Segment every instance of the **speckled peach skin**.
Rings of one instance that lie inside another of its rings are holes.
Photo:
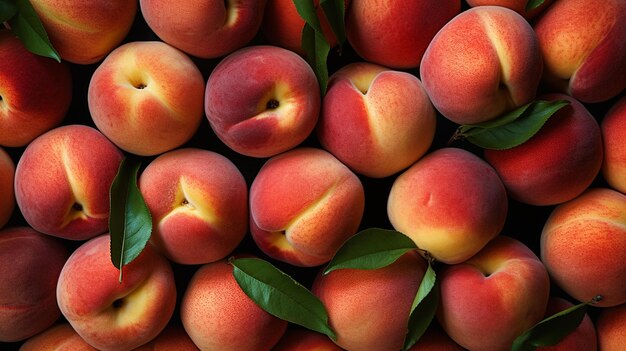
[[[558,351],[581,350],[597,351],[597,341],[596,330],[592,320],[586,313],[578,327],[556,345],[552,346],[538,347],[537,350],[542,351]],[[573,304],[569,301],[559,297],[550,297],[544,318],[546,318],[573,306]]]
[[[85,342],[71,326],[69,323],[63,322],[51,327],[29,339],[21,346],[20,351],[97,351],[97,349]]]
[[[621,351],[626,343],[626,304],[621,304],[621,305],[609,308],[603,309],[598,316],[596,320],[596,327],[598,339],[598,349],[601,351]]]
[[[4,149],[0,148],[0,230],[7,224],[12,214],[15,207],[14,176],[15,174],[15,165],[12,159]]]
[[[602,174],[604,178],[612,188],[626,195],[626,101],[626,97],[621,97],[611,108],[607,113],[601,123],[601,129],[604,148],[604,159],[602,167]]]
[[[528,12],[526,11],[526,7],[528,3],[528,0],[468,0],[466,1],[471,7],[482,6],[500,6],[508,8],[513,10],[521,15],[530,21],[552,4],[552,0],[546,0],[540,5],[536,8]]]

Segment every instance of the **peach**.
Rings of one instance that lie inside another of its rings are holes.
[[[43,332],[29,339],[21,346],[20,351],[97,351],[97,349],[93,347],[83,340],[77,332],[73,329],[69,323],[60,323],[49,328]]]
[[[342,351],[343,349],[338,346],[327,336],[307,329],[299,328],[295,328],[291,329],[288,329],[278,343],[271,351]]]
[[[71,240],[84,240],[105,232],[108,228],[109,206],[109,190],[122,158],[122,154],[106,137],[91,127],[80,125],[66,125],[47,132],[30,143],[23,153],[17,165],[15,175],[15,194],[18,206],[24,218],[34,229],[43,233]]]
[[[107,54],[122,42],[130,30],[137,12],[137,2],[124,0],[97,0],[93,1],[71,0],[30,0],[32,5],[42,22],[51,42],[63,60],[79,64],[90,64],[98,62]]]
[[[26,339],[48,328],[59,318],[60,312],[56,302],[56,283],[62,268],[69,254],[63,244],[57,239],[39,233],[28,227],[12,227],[0,231],[0,288],[0,342],[12,342]]]
[[[188,285],[181,303],[181,319],[184,327],[190,337],[201,350],[237,351],[244,350],[267,351],[275,345],[284,333],[288,323],[269,314],[258,306],[241,290],[232,273],[233,268],[226,260],[222,260],[204,265],[195,272]]]
[[[234,164],[224,156],[205,150],[188,148],[171,151],[156,158],[145,168],[139,179],[139,188],[152,215],[153,229],[151,240],[171,261],[184,264],[204,264],[224,258],[239,244],[247,232],[248,226],[248,209],[247,186],[244,177]]]
[[[199,351],[198,347],[193,342],[180,324],[170,324],[154,339],[148,343],[141,346],[133,350],[134,351]]]
[[[416,251],[411,251],[401,257],[391,265],[375,270],[342,269],[333,271],[326,275],[319,274],[314,281],[311,291],[320,299],[327,309],[330,325],[336,333],[337,337],[336,343],[342,348],[353,351],[365,350],[372,351],[401,349],[406,333],[411,306],[426,269],[426,264]]]
[[[599,294],[603,299],[595,306],[608,307],[626,303],[626,282],[623,278],[626,274],[626,265],[623,259],[626,255],[626,195],[613,190],[602,188],[592,188],[573,200],[557,206],[546,221],[541,236],[540,246],[542,259],[547,268],[554,283],[576,300],[586,303]]]
[[[221,0],[197,0],[181,2],[175,2],[159,0],[140,0],[141,11],[149,27],[165,42],[189,54],[202,58],[214,58],[226,55],[242,47],[254,38],[261,25],[266,0],[225,1]]]
[[[551,94],[539,98],[551,101],[563,99],[570,101],[569,105],[556,112],[532,138],[517,147],[504,150],[485,150],[484,157],[496,170],[504,183],[510,197],[523,203],[540,206],[558,204],[573,199],[589,187],[599,172],[602,164],[603,154],[601,131],[596,120],[583,105],[571,97],[560,94]]]
[[[390,67],[401,69],[411,68],[419,66],[423,55],[428,45],[437,32],[461,10],[461,0],[450,0],[434,2],[425,0],[409,1],[397,1],[392,4],[375,0],[353,1],[346,14],[346,32],[348,41],[357,53],[367,61]]]
[[[14,182],[15,166],[13,161],[7,152],[0,148],[0,228],[7,224],[13,212],[15,205]]]
[[[434,320],[426,331],[414,346],[409,349],[409,351],[464,351],[465,349],[452,340],[441,328]]]
[[[615,103],[607,113],[601,123],[601,129],[604,148],[604,159],[602,167],[602,174],[609,185],[614,189],[626,194],[626,145],[623,140],[626,140],[626,95]]]
[[[621,0],[610,0],[598,2],[593,0],[556,0],[533,24],[538,40],[544,63],[544,79],[554,89],[564,92],[585,103],[592,103],[605,101],[617,95],[626,88],[626,3]]]
[[[514,339],[542,319],[548,302],[550,286],[549,277],[543,264],[529,248],[517,240],[504,236],[499,236],[491,241],[483,250],[465,262],[443,268],[438,275],[441,291],[441,299],[437,316],[440,323],[448,335],[460,345],[470,350],[510,350]]]
[[[60,124],[69,108],[72,97],[72,79],[69,67],[66,63],[57,63],[51,59],[42,57],[29,52],[17,38],[9,31],[0,29],[0,145],[11,147],[20,147],[26,145],[36,137]]]
[[[563,351],[574,350],[597,351],[597,343],[596,330],[592,321],[588,314],[585,315],[579,326],[556,345],[552,346],[538,347],[537,350],[542,351]],[[562,298],[556,297],[550,297],[544,318],[548,317],[573,306],[572,303]]]
[[[536,36],[531,26],[521,15],[507,8],[495,6],[480,6],[464,11],[449,22],[437,33],[424,53],[420,67],[420,74],[424,86],[434,105],[446,118],[457,124],[475,124],[492,119],[510,110],[530,102],[535,96],[542,74],[542,61]]]
[[[93,74],[89,84],[88,95],[89,110],[97,128],[120,148],[138,155],[155,155],[179,147],[192,137],[202,121],[204,82],[201,72],[190,58],[180,51],[162,42],[133,42],[122,45],[111,52]]]
[[[65,264],[59,278],[57,286],[57,302],[63,315],[82,338],[90,345],[100,350],[130,350],[151,341],[165,328],[173,314],[176,301],[176,289],[172,267],[168,261],[148,244],[137,258],[123,268],[123,282],[119,282],[120,271],[111,263],[110,250],[110,235],[104,234],[87,241],[75,250]]]
[[[626,304],[605,309],[601,311],[596,320],[596,327],[598,339],[598,349],[601,351],[621,351],[626,343]]]
[[[328,152],[312,148],[298,148],[269,159],[258,172],[251,186],[250,193],[250,225],[253,238],[261,250],[275,259],[299,266],[316,266],[328,262],[343,243],[358,230],[364,210],[364,189],[358,177]]]
[[[354,171],[367,176],[379,178],[389,176],[408,167],[426,153],[435,137],[436,113],[419,79],[411,74],[368,63],[352,63],[335,72],[330,79],[327,93],[323,99],[322,113],[317,128],[317,134],[321,145]]]
[[[466,260],[478,252],[503,229],[507,214],[508,206],[506,191],[495,171],[484,161],[468,151],[454,148],[443,148],[428,154],[395,179],[389,194],[387,208],[389,219],[394,228],[412,238],[418,247],[429,252],[431,256],[439,261],[450,264],[458,263]]]
[[[237,51],[224,58],[214,69],[208,79],[205,95],[205,112],[212,128],[221,141],[236,152],[252,157],[269,157],[288,150],[303,142],[313,130],[318,119],[321,98],[317,79],[310,66],[298,55],[288,50],[272,46],[251,46]]]
[[[468,5],[472,7],[481,6],[500,6],[508,8],[513,10],[528,20],[530,20],[534,18],[548,7],[552,2],[552,0],[546,0],[538,7],[530,11],[526,12],[526,7],[530,0],[467,0]]]

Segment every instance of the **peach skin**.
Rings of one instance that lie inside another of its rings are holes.
[[[204,81],[201,73],[192,60],[182,52],[162,42],[133,42],[122,45],[111,52],[93,74],[88,88],[88,105],[93,120],[98,129],[120,148],[134,154],[145,156],[154,155],[177,148],[189,140],[197,130],[202,120],[204,87]]]
[[[92,0],[88,1],[76,0],[29,0],[40,18],[52,44],[63,60],[78,64],[91,64],[99,61],[123,41],[130,30],[137,12],[137,2],[124,0]]]
[[[452,340],[441,328],[436,321],[433,321],[426,331],[413,347],[408,350],[411,351],[465,351],[465,349]]]
[[[531,139],[516,147],[504,150],[485,150],[484,157],[497,171],[511,198],[527,204],[542,206],[558,204],[572,199],[579,195],[590,186],[599,173],[603,158],[603,149],[601,131],[597,122],[584,105],[569,96],[561,94],[552,94],[539,97],[539,99],[551,101],[566,99],[571,103],[555,113]]]
[[[328,337],[326,335],[302,328],[292,328],[287,330],[276,346],[271,351],[343,351],[343,349],[338,346]]]
[[[157,337],[148,343],[141,346],[132,351],[200,351],[200,349],[195,345],[182,326],[177,323],[170,323]]]
[[[65,125],[54,129],[40,136],[28,145],[17,164],[15,175],[15,194],[18,206],[24,218],[34,229],[43,233],[71,240],[85,240],[107,231],[109,211],[109,190],[122,158],[122,154],[108,139],[95,129],[82,125]]]
[[[254,179],[250,191],[250,223],[252,236],[260,249],[272,258],[299,266],[317,266],[329,261],[345,240],[356,233],[363,215],[365,198],[363,187],[358,177],[328,152],[312,148],[298,148],[271,158],[263,166]]]
[[[574,350],[597,351],[597,341],[596,330],[592,320],[587,313],[579,325],[579,326],[556,345],[551,346],[539,347],[535,350],[542,351],[567,351]],[[573,306],[573,304],[567,300],[557,297],[550,297],[544,318],[546,318]]]
[[[214,132],[228,147],[241,154],[254,157],[269,157],[293,148],[305,140],[313,130],[317,122],[321,103],[319,87],[315,74],[303,58],[288,50],[272,46],[251,46],[237,51],[224,58],[214,69],[208,79],[205,95],[205,113]]]
[[[173,314],[176,301],[176,289],[173,270],[166,258],[161,255],[148,244],[135,260],[123,267],[124,272],[122,284],[119,280],[119,270],[112,264],[110,256],[110,236],[106,234],[87,241],[75,250],[65,264],[57,283],[57,302],[63,315],[82,338],[90,345],[100,350],[131,350],[152,340],[165,328]]]
[[[471,350],[510,350],[514,339],[543,319],[549,297],[550,281],[546,269],[534,253],[520,241],[504,236],[498,236],[477,254],[465,262],[445,267],[438,274],[441,290],[441,298],[437,318],[448,335],[460,345]]]
[[[470,152],[455,148],[443,148],[428,154],[395,179],[389,194],[387,208],[388,217],[394,228],[412,238],[418,247],[429,252],[431,256],[439,261],[450,264],[458,263],[468,259],[479,251],[503,229],[508,211],[508,205],[506,191],[495,171],[484,161]]]
[[[0,229],[6,225],[11,217],[15,206],[14,180],[15,170],[15,166],[11,158],[4,149],[0,148]]]
[[[259,307],[241,290],[232,273],[233,267],[226,260],[222,260],[201,266],[195,273],[189,283],[181,303],[181,319],[184,327],[190,337],[199,348],[204,351],[239,351],[244,350],[269,351],[279,340],[286,330],[288,323],[269,314]]]
[[[97,349],[85,342],[71,326],[69,323],[64,322],[53,326],[41,333],[29,339],[20,347],[19,351],[97,351]]]
[[[540,248],[542,260],[546,266],[554,283],[575,299],[586,303],[599,294],[603,298],[594,306],[609,307],[626,303],[626,264],[623,259],[626,255],[626,195],[610,189],[602,188],[592,188],[573,200],[557,206],[546,221],[541,236]]]
[[[39,233],[28,227],[11,227],[0,231],[0,288],[0,342],[12,342],[26,339],[45,330],[59,318],[60,312],[56,302],[56,286],[59,275],[69,255],[67,250],[60,240]]]
[[[602,174],[609,185],[624,194],[626,194],[626,143],[623,142],[626,140],[626,95],[615,103],[607,113],[601,123],[601,129],[604,148],[604,158],[602,168]]]
[[[428,45],[437,32],[449,21],[461,11],[461,0],[448,0],[435,2],[426,0],[402,1],[389,2],[374,0],[360,0],[353,2],[346,13],[346,32],[348,41],[357,53],[366,61],[398,69],[414,68],[418,66]]]
[[[593,0],[557,0],[532,24],[537,35],[544,63],[544,79],[552,88],[570,95],[584,103],[594,103],[608,100],[617,95],[626,88],[626,3],[622,0],[607,0],[598,2]]]
[[[58,63],[53,60],[29,53],[17,37],[7,30],[0,30],[0,146],[19,147],[26,145],[38,136],[60,124],[69,109],[72,97],[72,79],[69,67],[66,63]]]
[[[241,0],[235,1],[213,0],[195,0],[179,2],[175,2],[164,0],[139,0],[141,11],[149,27],[165,42],[189,54],[202,58],[214,58],[226,55],[242,47],[254,38],[261,25],[266,0]]]
[[[598,316],[596,320],[596,327],[598,339],[598,347],[600,351],[618,351],[623,350],[624,345],[626,345],[626,303],[615,307],[603,309]]]
[[[549,6],[552,2],[552,0],[546,0],[540,5],[536,8],[530,11],[526,12],[526,7],[530,0],[467,0],[468,5],[472,7],[483,6],[499,6],[508,8],[513,10],[528,20],[535,18],[537,16]]]
[[[427,152],[434,138],[436,122],[436,113],[419,79],[411,74],[368,63],[352,63],[342,68],[331,76],[327,92],[323,99],[322,111],[317,128],[317,136],[322,146],[355,172],[370,177],[380,178],[392,175],[410,166]]]
[[[212,262],[223,258],[236,248],[248,231],[248,190],[244,177],[234,164],[224,156],[206,150],[187,148],[168,152],[159,156],[148,165],[139,177],[139,187],[153,219],[153,229],[151,240],[170,260],[183,264],[202,264]]]
[[[495,6],[480,6],[464,11],[445,25],[435,36],[424,53],[420,67],[420,76],[426,90],[437,110],[454,123],[461,124],[475,124],[492,119],[508,111],[532,101],[536,94],[542,75],[542,61],[536,36],[531,26],[521,15],[507,8]]]

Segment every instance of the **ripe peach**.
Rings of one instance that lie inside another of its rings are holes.
[[[56,321],[60,315],[56,302],[56,283],[62,268],[68,256],[67,250],[59,240],[39,233],[28,227],[12,227],[0,231],[0,291],[0,342],[12,342],[26,339],[46,329]]]
[[[181,319],[184,327],[190,337],[201,350],[237,351],[244,350],[267,351],[275,345],[284,333],[288,323],[269,314],[258,306],[241,290],[232,273],[233,267],[224,260],[204,265],[197,270],[189,283],[181,303]]]
[[[626,345],[626,304],[621,305],[605,309],[603,309],[600,313],[596,321],[596,327],[598,339],[598,349],[601,351],[618,351],[623,350],[624,345]]]
[[[247,186],[242,174],[232,162],[222,155],[206,150],[188,148],[171,151],[156,158],[145,168],[139,179],[139,188],[152,215],[153,223],[152,242],[172,261],[184,264],[200,264],[212,262],[224,258],[241,242],[248,230]]]
[[[304,141],[312,131],[317,123],[321,99],[317,80],[310,66],[298,55],[285,49],[271,46],[252,46],[234,52],[221,61],[215,68],[208,79],[205,95],[205,111],[209,122],[216,134],[228,147],[241,154],[256,157],[269,157],[290,149]]]
[[[544,63],[544,78],[553,88],[568,94],[585,103],[592,103],[605,101],[617,95],[626,88],[626,2],[619,0],[608,0],[599,2],[594,0],[556,0],[533,24],[538,40]]]
[[[132,351],[199,351],[198,347],[193,342],[181,325],[175,324],[170,324],[154,339],[148,343],[141,346]]]
[[[63,60],[79,64],[89,64],[97,62],[122,42],[130,30],[137,12],[137,2],[124,0],[98,0],[92,1],[70,0],[29,0],[42,22],[51,42]]]
[[[604,298],[595,306],[608,307],[626,303],[626,282],[623,278],[626,274],[626,264],[623,259],[626,255],[626,195],[613,190],[593,187],[578,197],[555,208],[545,223],[541,236],[541,257],[549,272],[553,282],[578,301],[587,302],[599,294]]]
[[[73,329],[69,323],[60,323],[49,328],[43,332],[29,339],[21,346],[20,351],[97,351],[97,349],[93,347],[83,340],[77,332]]]
[[[15,166],[10,156],[0,147],[0,228],[2,228],[9,220],[13,212],[15,205],[14,182]]]
[[[421,0],[413,1],[394,2],[392,7],[389,3],[376,0],[353,1],[346,14],[346,29],[348,41],[358,54],[367,61],[395,68],[411,68],[419,66],[422,57],[428,45],[439,29],[461,11],[461,0],[450,0],[434,2]]]
[[[173,271],[168,261],[148,244],[134,261],[123,267],[123,282],[119,282],[120,271],[112,264],[110,254],[110,236],[106,234],[89,240],[76,249],[65,264],[58,281],[57,290],[57,302],[63,315],[77,332],[88,343],[99,350],[130,350],[146,343],[153,339],[165,328],[173,313],[176,302],[176,290]]]
[[[416,251],[412,251],[404,255],[391,265],[375,270],[342,269],[333,271],[326,275],[319,274],[314,280],[312,291],[326,307],[329,317],[329,323],[337,335],[336,343],[343,348],[353,351],[364,350],[370,351],[387,350],[399,350],[402,346],[407,331],[408,319],[412,303],[426,269],[425,262]]]
[[[18,147],[26,145],[36,137],[60,124],[69,108],[72,96],[72,81],[69,66],[65,63],[57,63],[51,59],[42,57],[29,52],[17,38],[9,30],[0,30],[0,145],[11,147]]]
[[[84,240],[106,231],[108,227],[109,206],[109,190],[122,158],[122,153],[98,131],[90,127],[81,125],[66,125],[47,132],[36,139],[28,145],[17,164],[15,175],[15,194],[18,206],[27,223],[39,232],[71,240]]]
[[[364,190],[359,178],[329,153],[320,149],[306,148],[299,148],[274,157],[267,161],[258,173],[251,186],[250,193],[250,218],[252,235],[259,248],[273,258],[299,266],[316,266],[328,262],[346,239],[357,232],[364,210]]]
[[[441,300],[437,316],[445,332],[460,345],[470,350],[510,350],[513,340],[542,319],[546,308],[549,296],[550,282],[546,269],[534,253],[520,241],[504,236],[499,236],[491,241],[483,250],[465,262],[446,267],[438,274],[441,290]]]
[[[220,0],[198,0],[179,2],[175,2],[159,0],[140,0],[141,11],[149,27],[165,42],[189,54],[202,58],[214,58],[223,56],[242,47],[254,38],[260,27],[263,17],[263,13],[266,0],[246,0],[233,2]]]
[[[338,346],[327,336],[307,329],[300,328],[288,329],[278,343],[271,351],[342,351],[343,349]]]
[[[602,169],[603,176],[611,187],[626,195],[626,145],[623,140],[626,140],[626,95],[615,103],[601,122],[601,129],[604,146],[604,159]]]
[[[528,12],[526,11],[526,7],[530,0],[467,0],[468,5],[472,7],[481,6],[500,6],[508,8],[513,10],[528,20],[530,20],[535,17],[547,8],[552,2],[552,0],[546,0],[538,7]]]
[[[480,6],[464,11],[449,22],[437,33],[424,53],[420,67],[421,79],[435,107],[447,118],[457,124],[474,124],[492,119],[506,112],[531,101],[535,96],[542,74],[542,61],[536,36],[531,26],[522,16],[507,8],[495,6]]]
[[[389,194],[387,208],[389,220],[395,229],[411,237],[419,248],[428,251],[431,256],[442,262],[452,264],[464,261],[478,252],[503,229],[507,214],[508,206],[506,191],[495,171],[480,158],[465,150],[453,148],[443,148],[428,154],[399,176],[394,182]]]
[[[133,42],[122,45],[110,53],[94,73],[89,84],[88,97],[89,110],[97,128],[120,148],[138,155],[155,155],[178,147],[185,143],[194,135],[202,120],[204,85],[202,74],[191,59],[180,51],[162,42]]]
[[[419,79],[408,73],[390,70],[381,66],[367,63],[352,63],[342,68],[331,76],[327,93],[323,99],[322,113],[317,128],[317,134],[321,145],[341,161],[357,173],[372,177],[386,177],[407,168],[421,157],[429,149],[435,133],[436,117],[435,111]]]
[[[597,351],[597,342],[596,331],[593,323],[588,314],[585,314],[584,318],[576,329],[556,345],[552,346],[538,347],[537,351],[565,351],[574,350]],[[544,318],[548,317],[573,306],[572,303],[562,298],[554,297],[550,297]]]
[[[464,351],[465,349],[459,345],[448,336],[434,320],[433,322],[414,346],[408,351]]]
[[[573,199],[589,187],[599,172],[602,164],[603,151],[600,127],[595,119],[582,104],[567,95],[559,94],[551,94],[539,98],[552,101],[562,99],[570,101],[570,105],[564,107],[552,116],[540,130],[531,139],[516,147],[504,150],[485,150],[484,157],[496,170],[504,183],[510,197],[524,203],[541,206],[558,204]]]

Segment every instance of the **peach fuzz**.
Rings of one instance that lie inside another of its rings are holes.
[[[626,88],[626,2],[619,0],[596,1],[592,0],[557,0],[532,24],[537,35],[544,63],[544,80],[555,89],[568,94],[585,103],[594,103],[608,100],[617,95]]]
[[[626,345],[626,304],[605,309],[601,311],[596,320],[596,327],[598,339],[598,347],[600,351],[618,351],[623,350],[624,345]]]
[[[358,177],[328,152],[312,148],[299,148],[271,158],[263,166],[255,177],[250,190],[250,222],[252,236],[260,249],[272,258],[299,266],[317,266],[329,261],[346,239],[356,233],[363,215],[365,198],[363,187]]]
[[[587,313],[585,314],[582,321],[574,331],[568,335],[556,345],[552,346],[539,347],[535,350],[542,351],[567,351],[574,350],[597,351],[597,341],[596,330],[592,320]],[[567,300],[557,297],[550,297],[544,318],[546,318],[573,306],[573,304]]]
[[[245,350],[268,351],[277,343],[286,330],[288,323],[269,314],[258,306],[241,290],[232,273],[233,268],[225,259],[202,266],[195,272],[188,285],[181,303],[181,319],[185,329],[198,348],[205,351],[236,351]]]
[[[408,319],[413,300],[426,270],[426,263],[414,250],[401,257],[391,265],[375,270],[342,269],[333,271],[326,275],[319,274],[313,282],[312,291],[320,299],[327,309],[330,324],[337,336],[336,344],[343,348],[352,351],[366,350],[372,351],[401,349],[407,331]]]
[[[148,244],[137,258],[123,268],[123,282],[119,282],[120,271],[111,263],[110,252],[110,236],[106,234],[89,240],[75,250],[65,264],[57,283],[57,302],[63,315],[77,332],[88,343],[99,350],[130,350],[151,341],[165,328],[173,314],[176,301],[176,289],[173,270],[168,261]]]
[[[15,206],[14,182],[15,168],[14,162],[5,150],[0,147],[0,229],[6,225],[11,217]]]
[[[302,328],[292,328],[287,330],[276,346],[271,351],[343,351],[343,349],[338,346],[326,335]]]
[[[199,351],[198,347],[193,342],[187,334],[182,326],[182,325],[170,323],[157,337],[148,343],[141,346],[132,351]]]
[[[602,168],[602,174],[609,185],[624,194],[626,194],[626,145],[624,142],[626,139],[626,95],[617,101],[606,114],[600,125],[601,129],[604,148],[604,158]]]
[[[503,229],[508,211],[508,203],[505,189],[494,169],[477,156],[465,150],[453,148],[443,148],[428,154],[395,179],[389,194],[387,208],[389,219],[394,228],[410,237],[420,249],[428,251],[430,255],[439,261],[450,264],[458,263],[466,260],[478,252]]]
[[[546,266],[554,283],[575,299],[582,302],[588,302],[599,294],[603,299],[594,306],[608,307],[626,303],[626,265],[623,259],[626,255],[626,195],[606,188],[592,188],[573,200],[557,206],[546,221],[541,236],[540,248],[542,260]]]
[[[434,36],[444,25],[460,12],[462,2],[458,0],[432,1],[423,0],[411,1],[396,1],[392,7],[386,2],[375,0],[361,0],[353,2],[346,12],[346,32],[348,41],[354,49],[364,60],[390,67],[400,69],[413,68],[418,66],[427,47]]]
[[[84,240],[105,232],[108,228],[109,204],[109,190],[122,158],[122,153],[105,137],[98,130],[82,125],[66,125],[47,132],[30,143],[23,153],[17,165],[15,175],[15,193],[18,206],[25,220],[35,229],[43,233],[71,240]]]
[[[149,27],[165,42],[189,54],[202,58],[214,58],[226,55],[242,47],[254,38],[261,25],[266,0],[245,0],[235,1],[213,0],[197,0],[178,2],[155,0],[139,0],[141,11]]]
[[[27,340],[18,351],[97,351],[97,349],[85,342],[71,326],[70,324],[65,322],[53,326],[41,333]]]
[[[93,74],[88,89],[88,105],[93,120],[98,129],[119,147],[134,154],[145,156],[154,155],[177,148],[189,140],[197,130],[202,120],[204,87],[204,82],[201,72],[190,58],[180,51],[162,42],[133,42],[122,45],[109,54]]]
[[[124,0],[94,0],[90,1],[72,0],[29,0],[40,18],[52,44],[63,60],[79,64],[90,64],[98,62],[107,54],[122,42],[130,30],[137,12],[137,2]]]
[[[28,227],[12,227],[0,231],[0,288],[0,342],[11,342],[23,340],[43,331],[53,324],[60,317],[60,312],[56,302],[56,283],[62,268],[69,255],[64,245],[57,239],[39,233]]]
[[[208,79],[205,95],[205,113],[212,128],[216,134],[228,147],[241,154],[254,157],[269,157],[288,150],[303,142],[313,130],[317,122],[321,103],[318,81],[310,66],[300,56],[288,50],[272,46],[251,46],[237,51],[224,58],[214,69]]]
[[[331,76],[327,92],[323,99],[322,111],[317,128],[317,136],[322,146],[355,172],[366,176],[380,178],[392,175],[410,166],[427,152],[434,138],[436,122],[436,113],[419,79],[409,73],[391,70],[384,67],[368,63],[352,63],[342,68]]]
[[[510,350],[513,340],[542,319],[548,302],[550,286],[549,277],[543,264],[529,248],[517,240],[504,236],[499,236],[491,241],[483,250],[465,262],[443,268],[438,275],[441,291],[441,298],[437,317],[446,333],[461,346],[473,350]]]
[[[467,0],[468,5],[472,7],[483,6],[500,6],[508,8],[516,12],[521,15],[529,21],[537,16],[549,6],[552,2],[552,0],[546,0],[540,5],[536,8],[530,11],[526,12],[526,7],[529,1],[527,0]]]
[[[573,199],[590,186],[599,173],[603,158],[603,151],[601,131],[597,121],[582,104],[567,95],[557,94],[549,94],[538,98],[547,101],[566,100],[571,103],[555,113],[531,139],[516,147],[504,150],[485,150],[484,157],[496,170],[504,183],[510,197],[524,203],[539,206],[558,204]]]
[[[495,6],[480,6],[464,11],[449,22],[437,33],[424,53],[420,67],[420,77],[435,107],[447,118],[456,124],[475,124],[492,119],[510,110],[530,102],[535,96],[542,74],[542,61],[536,36],[531,26],[521,15],[507,8]]]
[[[171,261],[184,264],[202,264],[212,262],[223,258],[236,248],[248,231],[248,190],[244,177],[234,164],[224,156],[206,150],[187,148],[168,152],[159,156],[148,165],[139,177],[139,188],[152,215],[153,229],[151,240]]]
[[[58,63],[51,59],[30,53],[13,33],[7,30],[0,30],[0,145],[10,147],[23,147],[36,137],[60,124],[69,108],[72,97],[72,79],[69,67],[66,63]]]

